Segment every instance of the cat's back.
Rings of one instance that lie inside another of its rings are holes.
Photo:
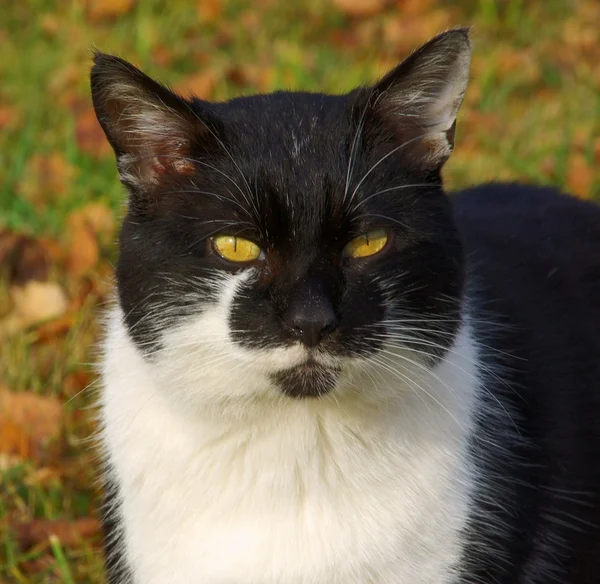
[[[512,528],[505,533],[503,546],[514,567],[511,582],[530,582],[531,574],[553,574],[557,581],[597,583],[597,555],[600,548],[600,428],[597,422],[600,411],[600,206],[564,195],[548,188],[495,184],[467,190],[454,195],[455,217],[463,240],[468,266],[467,288],[476,337],[485,344],[483,362],[502,376],[502,384],[486,377],[485,385],[519,424],[518,442],[506,452],[486,453],[483,474],[488,482],[482,489],[513,513],[501,520]],[[482,436],[495,421],[484,412],[478,431]],[[474,522],[474,540],[485,538],[488,527]],[[498,559],[494,555],[473,571],[483,573]]]
[[[579,308],[590,316],[594,314],[600,318],[600,205],[570,197],[550,188],[510,184],[489,184],[456,193],[453,197],[456,220],[464,243],[467,261],[473,276],[484,281],[484,287],[494,289],[499,298],[512,299],[515,306],[527,304],[532,312],[554,310],[559,304],[567,314],[571,308]],[[554,318],[560,318],[560,314],[553,314]]]

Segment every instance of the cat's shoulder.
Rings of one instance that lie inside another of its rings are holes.
[[[538,257],[550,255],[557,259],[563,256],[565,260],[574,255],[600,266],[600,205],[568,195],[554,188],[511,183],[489,183],[451,194],[456,222],[468,248],[493,243],[501,243],[504,250],[514,247],[534,247],[538,249]]]
[[[570,221],[582,221],[594,227],[597,233],[600,234],[600,205],[594,202],[580,199],[552,187],[531,185],[516,183],[487,183],[449,194],[454,206],[456,219],[461,226],[475,218],[488,222],[509,219],[518,219],[519,223],[545,219],[544,223],[540,223],[540,227],[558,227],[562,232]]]

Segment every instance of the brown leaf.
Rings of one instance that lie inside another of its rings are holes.
[[[131,10],[135,4],[135,0],[86,0],[86,12],[89,19],[93,22],[101,20],[111,20],[123,15]]]
[[[158,45],[152,49],[152,59],[154,63],[162,68],[166,68],[172,65],[174,60],[174,56],[172,51],[163,45]]]
[[[29,280],[33,279],[42,281],[47,279],[52,259],[52,255],[48,245],[44,242],[27,236],[6,230],[0,230],[0,273],[9,283],[22,284]]]
[[[581,198],[586,198],[590,196],[591,192],[591,188],[594,181],[594,170],[588,163],[584,154],[577,152],[572,152],[568,161],[566,182],[568,190],[572,193]]]
[[[364,17],[371,16],[380,12],[390,3],[389,0],[332,0],[333,5],[340,11],[351,17]]]
[[[20,125],[22,117],[21,112],[14,107],[6,105],[0,105],[0,130],[5,130],[12,129]]]
[[[110,154],[112,150],[97,119],[93,107],[87,102],[90,100],[85,100],[86,105],[83,107],[75,107],[75,127],[76,141],[81,151],[95,158],[99,158]]]
[[[67,260],[67,266],[71,275],[78,277],[90,271],[95,267],[99,260],[99,248],[97,238],[92,228],[88,225],[84,223],[79,223],[71,226],[71,240]]]
[[[35,341],[43,343],[59,337],[66,335],[74,325],[76,320],[76,315],[72,313],[67,313],[67,314],[41,324],[35,331],[36,336]]]
[[[63,423],[61,404],[55,396],[43,396],[28,392],[13,392],[0,387],[0,452],[11,454],[16,454],[23,458],[32,458],[40,462],[47,461],[56,455],[61,448]]]
[[[86,517],[73,520],[53,520],[35,519],[29,522],[20,524],[15,527],[17,538],[22,548],[26,550],[37,544],[44,543],[53,535],[57,537],[63,545],[70,546],[76,545],[84,540],[92,538],[99,534],[101,529],[99,520],[93,517]]]
[[[217,80],[215,72],[209,70],[192,75],[186,78],[181,81],[174,87],[175,91],[184,95],[194,95],[202,99],[211,99],[215,88]]]
[[[77,395],[81,392],[87,389],[91,385],[93,378],[90,372],[83,370],[78,370],[67,375],[64,379],[62,386],[62,394],[70,398]]]
[[[58,198],[62,198],[69,192],[72,181],[76,176],[78,172],[77,168],[68,163],[64,155],[59,152],[54,152],[48,155],[37,154],[31,157],[23,174],[25,178],[18,186],[18,192],[40,210]]]
[[[70,243],[67,255],[67,266],[71,275],[80,276],[91,270],[97,265],[100,255],[100,243],[106,244],[112,240],[115,228],[115,220],[112,211],[105,205],[101,203],[91,203],[71,213],[68,220],[68,226],[70,234]]]
[[[60,285],[55,282],[40,282],[32,280],[21,286],[13,286],[10,291],[15,310],[25,319],[32,323],[38,322],[58,317],[64,313],[68,304],[66,294]]]
[[[197,5],[196,3],[198,15],[201,21],[208,22],[216,20],[221,14],[223,9],[223,4],[222,0],[198,0]]]

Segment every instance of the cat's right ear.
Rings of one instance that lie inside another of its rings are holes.
[[[109,142],[114,149],[122,182],[134,192],[147,191],[169,176],[189,175],[195,172],[194,154],[215,140],[215,132],[199,115],[190,102],[155,81],[123,59],[96,51],[91,72],[91,92],[95,112]]]

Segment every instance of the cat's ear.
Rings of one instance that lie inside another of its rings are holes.
[[[440,168],[448,158],[453,148],[456,117],[467,88],[471,53],[468,28],[461,28],[448,31],[437,36],[418,49],[380,81],[373,89],[372,107],[380,120],[404,146],[398,148],[406,151],[412,161],[423,168]]]
[[[125,60],[96,51],[91,72],[91,91],[94,108],[99,121],[115,153],[122,182],[135,191],[146,190],[159,183],[167,175],[190,175],[196,170],[192,158],[197,146],[213,139],[214,135],[189,102],[155,81]]]

